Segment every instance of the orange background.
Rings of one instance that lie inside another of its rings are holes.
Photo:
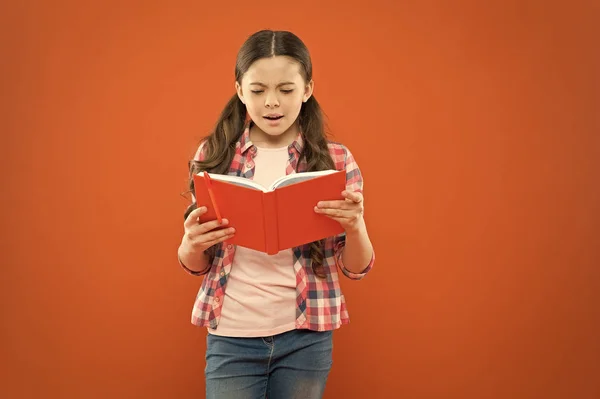
[[[367,221],[378,258],[372,273],[362,282],[343,281],[352,322],[335,333],[334,365],[326,392],[326,398],[600,398],[600,188],[600,52],[598,48],[600,7],[598,1],[455,2],[431,1],[315,3],[307,2],[109,2],[44,1],[4,2],[1,9],[2,43],[2,251],[1,398],[203,398],[205,331],[189,324],[191,308],[201,280],[185,274],[175,261],[187,202],[178,195],[186,189],[186,163],[232,93],[235,53],[248,34],[263,27],[295,31],[310,47],[315,65],[316,95],[328,115],[332,132],[353,151],[364,173]]]

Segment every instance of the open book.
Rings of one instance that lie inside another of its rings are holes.
[[[342,233],[343,229],[339,223],[326,216],[314,212],[314,208],[320,200],[342,200],[342,192],[346,187],[346,171],[325,170],[325,171],[294,173],[278,179],[269,187],[264,187],[252,180],[237,176],[213,174],[209,175],[216,205],[222,217],[229,220],[227,227],[234,227],[236,231],[235,236],[227,242],[270,254]],[[194,180],[196,201],[198,206],[206,206],[209,211],[200,217],[201,222],[215,220],[217,216],[202,174],[196,174]]]

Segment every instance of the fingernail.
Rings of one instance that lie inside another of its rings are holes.
[[[228,220],[226,219],[222,219],[222,224],[228,224]]]
[[[204,212],[205,211],[208,209],[204,206],[203,206],[199,208],[201,209],[200,210]]]

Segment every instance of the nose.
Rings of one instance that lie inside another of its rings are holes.
[[[268,108],[272,108],[277,107],[279,106],[279,102],[277,97],[275,93],[267,92],[267,94],[265,100],[265,106]]]

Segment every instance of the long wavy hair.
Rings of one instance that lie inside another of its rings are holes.
[[[246,107],[235,93],[224,108],[212,132],[202,140],[204,157],[201,162],[193,160],[189,162],[189,190],[194,191],[193,175],[203,171],[219,174],[228,174],[235,152],[236,145],[246,126]],[[254,62],[260,59],[277,56],[287,56],[296,60],[300,65],[300,70],[306,84],[312,80],[312,63],[308,49],[299,37],[288,31],[263,30],[253,34],[247,39],[238,52],[235,69],[235,79],[240,84],[245,73]],[[336,168],[329,153],[323,115],[319,104],[313,95],[302,105],[298,121],[304,144],[296,169],[305,160],[306,166],[305,171],[316,171]],[[325,278],[323,264],[324,255],[323,250],[324,240],[310,243],[310,256],[314,273],[320,277]],[[207,252],[212,263],[215,254],[213,246]],[[185,211],[185,217],[195,208],[197,204],[193,204]]]

